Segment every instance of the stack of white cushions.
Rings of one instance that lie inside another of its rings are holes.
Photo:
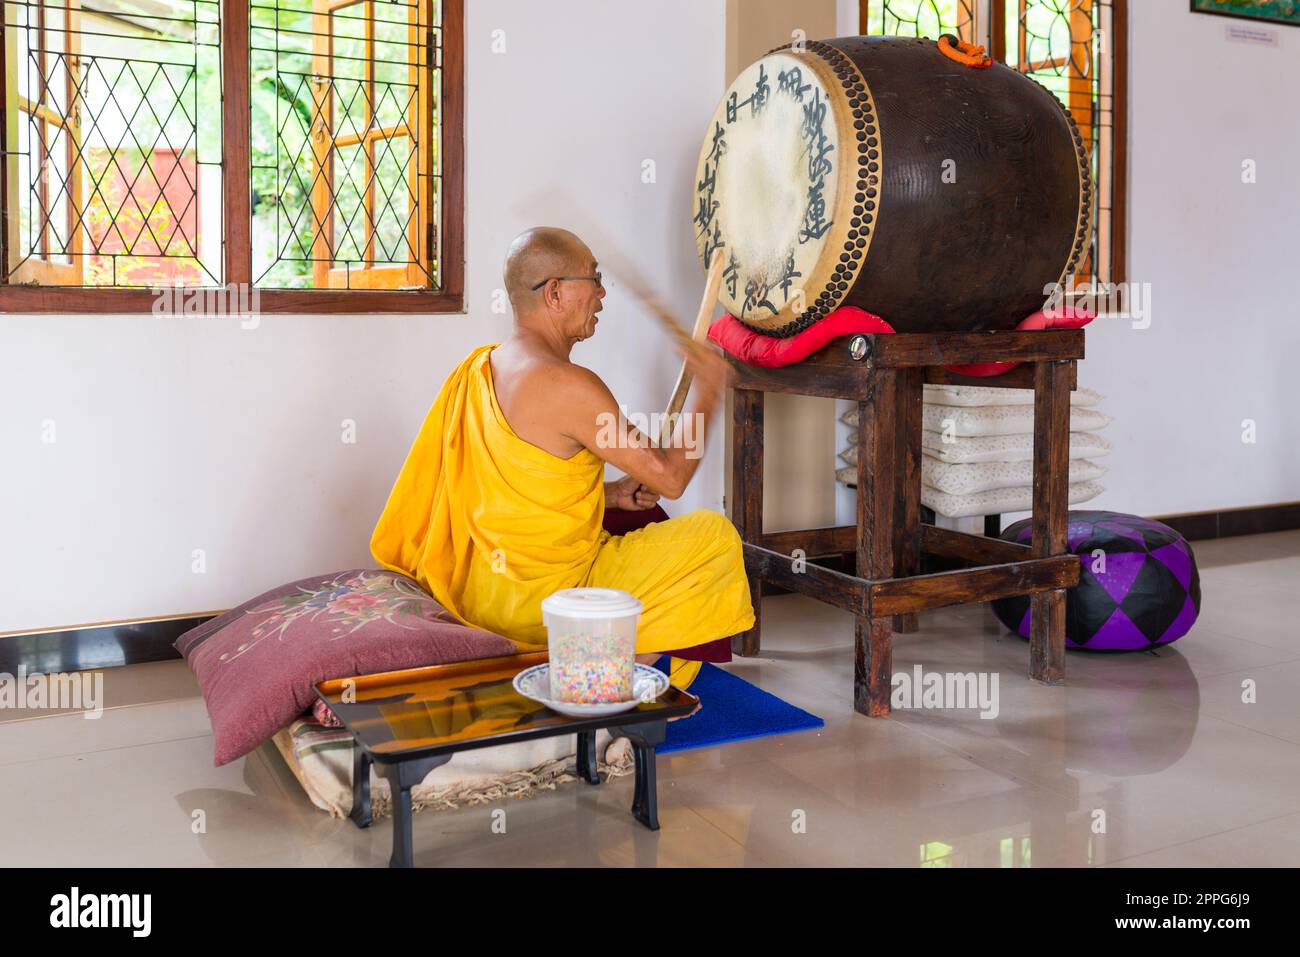
[[[1033,392],[1027,389],[927,384],[924,389],[921,502],[939,514],[952,518],[1026,511],[1032,506]],[[1103,396],[1082,387],[1071,394],[1069,505],[1074,506],[1097,497],[1105,488],[1096,481],[1106,470],[1091,459],[1109,453],[1112,444],[1095,433],[1112,419],[1094,408]],[[858,411],[855,407],[840,418],[853,430],[848,447],[839,456],[847,465],[837,470],[837,479],[845,484],[856,484]]]

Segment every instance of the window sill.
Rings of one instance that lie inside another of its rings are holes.
[[[257,314],[373,314],[377,313],[424,314],[461,314],[465,313],[463,293],[447,291],[340,290],[260,290]],[[95,288],[21,285],[0,287],[0,313],[103,314],[146,314],[158,312],[159,297],[148,289]],[[174,301],[172,315],[180,317],[211,314],[203,309],[182,312]]]

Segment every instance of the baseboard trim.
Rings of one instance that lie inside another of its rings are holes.
[[[91,670],[180,658],[172,644],[181,634],[220,613],[206,612],[176,616],[40,629],[0,634],[0,673],[17,674],[20,667],[29,674]],[[1154,517],[1192,541],[1205,540],[1300,529],[1300,502],[1284,503]],[[817,563],[851,573],[851,562],[844,560],[849,556],[831,556]],[[763,593],[773,595],[789,593],[770,586]]]
[[[181,634],[214,617],[211,612],[189,615],[64,627],[48,630],[34,630],[0,635],[0,673],[17,675],[20,668],[28,674],[62,673],[100,669],[181,658],[172,645]]]
[[[1158,516],[1154,519],[1170,526],[1190,541],[1243,536],[1300,529],[1300,501],[1211,511]]]

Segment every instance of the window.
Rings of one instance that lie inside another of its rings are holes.
[[[942,33],[953,33],[966,42],[978,42],[976,0],[860,0],[860,32],[864,34],[937,38]]]
[[[0,195],[4,224],[0,311],[135,312],[153,309],[158,287],[255,289],[261,311],[460,311],[463,285],[461,34],[462,0],[6,0],[3,39],[4,113]]]
[[[5,3],[5,98],[7,143],[17,143],[16,153],[6,155],[4,190],[7,246],[2,280],[9,286],[146,288],[159,285],[218,285],[221,281],[221,62],[219,6],[211,0],[168,5],[67,0],[23,0]]]
[[[994,58],[1034,78],[1067,105],[1086,143],[1091,145],[1096,199],[1090,248],[1074,279],[1076,284],[1124,282],[1125,275],[1125,181],[1127,0],[860,0],[860,30],[865,34],[887,34],[936,38],[945,31],[986,47]]]

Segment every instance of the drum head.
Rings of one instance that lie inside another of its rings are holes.
[[[801,52],[783,51],[762,57],[737,77],[713,116],[697,165],[694,220],[698,254],[706,265],[717,247],[723,247],[726,265],[720,299],[725,309],[748,325],[772,334],[790,334],[803,326],[816,298],[825,295],[848,225],[840,220],[843,187],[852,187],[856,174],[854,151],[843,146],[853,141],[839,84],[821,59]],[[847,158],[851,165],[842,175],[841,162]]]

